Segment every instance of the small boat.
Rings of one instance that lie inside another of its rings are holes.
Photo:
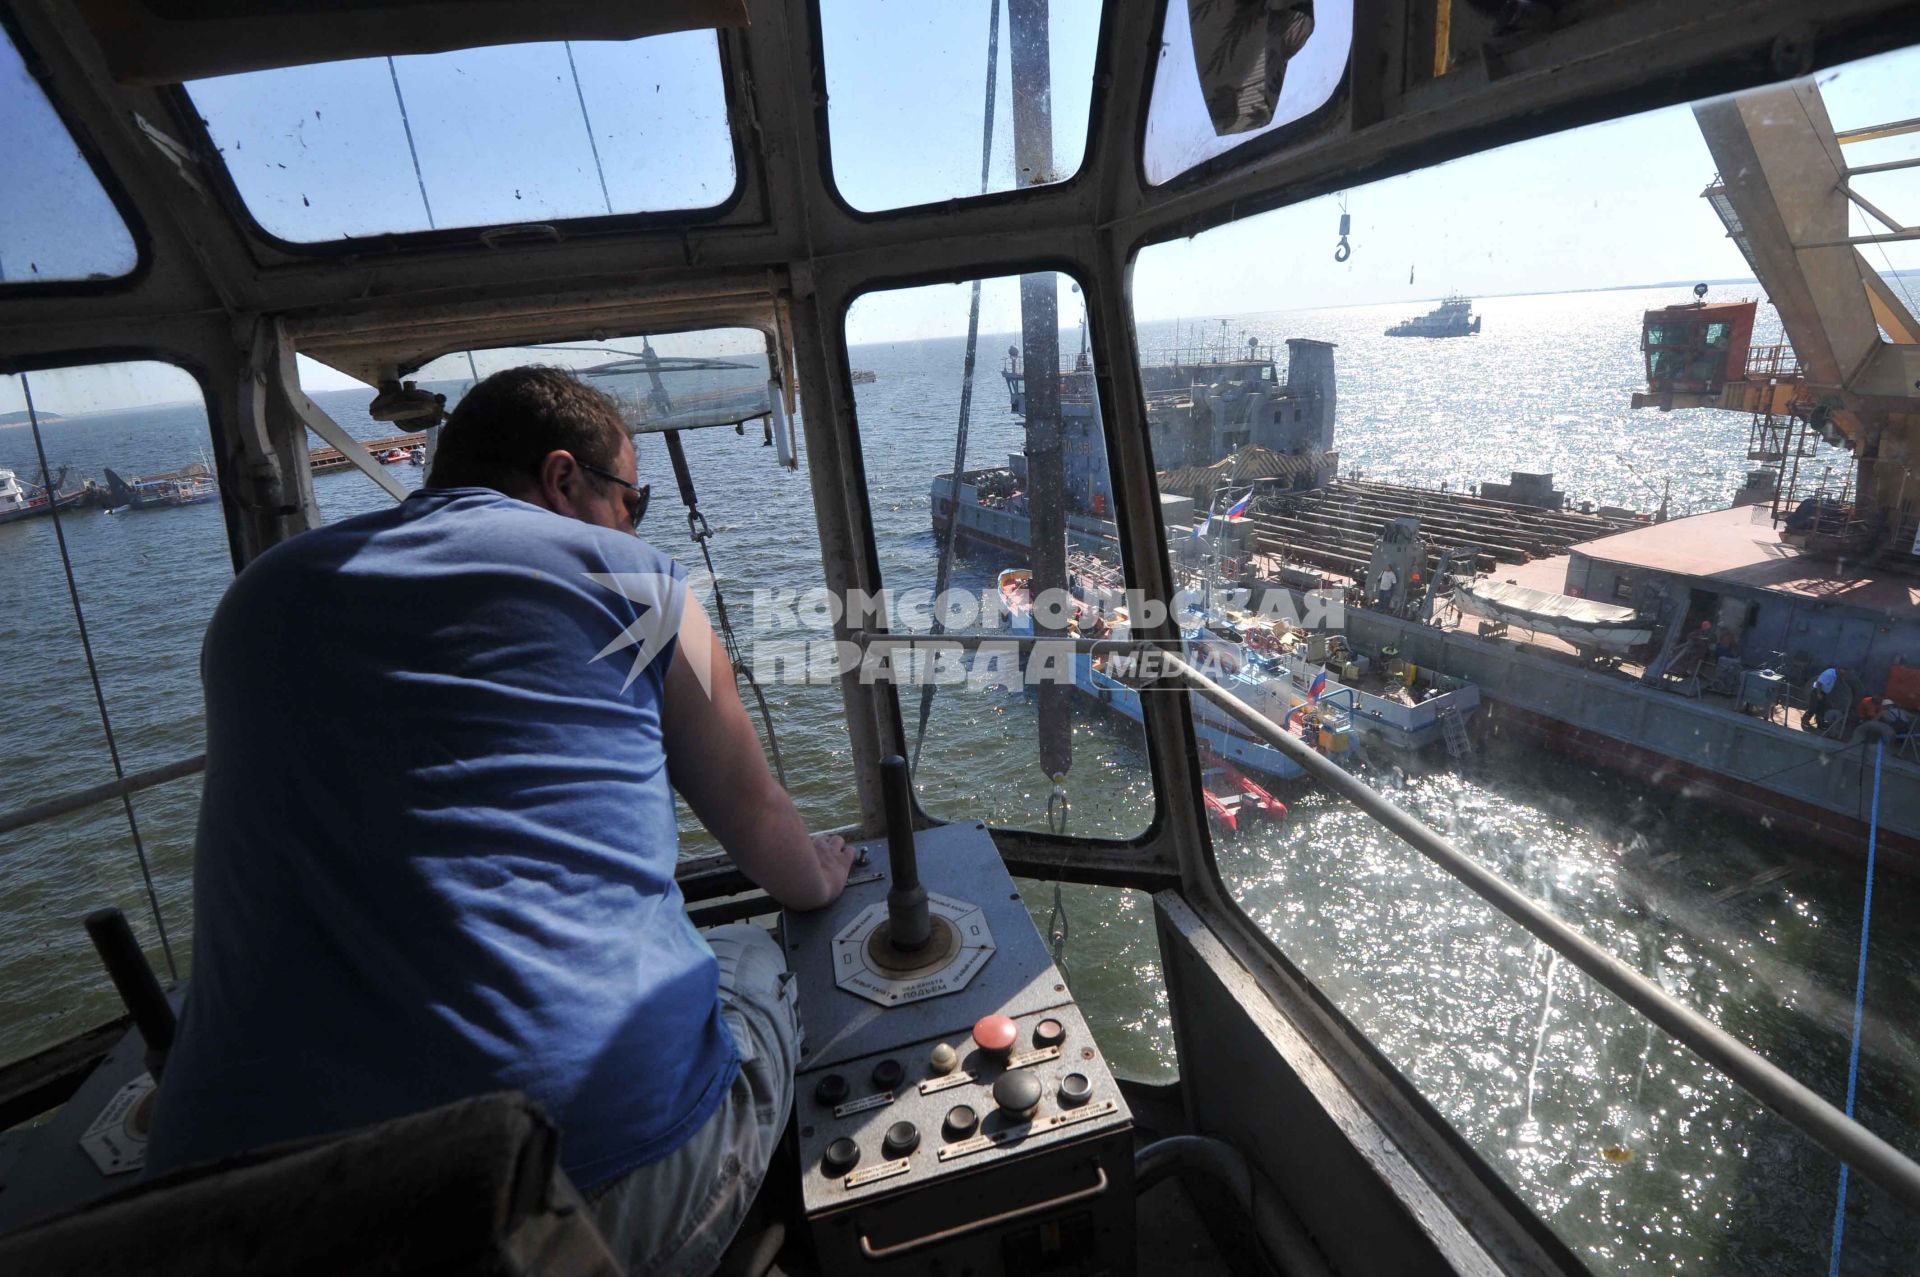
[[[378,459],[386,464],[396,464],[405,462],[410,459],[410,450],[405,448],[394,448],[378,454]]]
[[[1236,816],[1245,815],[1263,820],[1284,821],[1289,813],[1286,804],[1230,763],[1204,748],[1201,753],[1208,780],[1208,791],[1210,795],[1216,783],[1227,797],[1222,800],[1233,804]]]
[[[408,451],[408,457],[411,464],[417,467],[424,466],[425,462],[425,450],[424,445],[414,445]]]

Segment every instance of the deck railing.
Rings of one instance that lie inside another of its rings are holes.
[[[1755,381],[1765,379],[1790,380],[1801,375],[1796,352],[1790,344],[1749,347],[1745,370],[1745,381]]]

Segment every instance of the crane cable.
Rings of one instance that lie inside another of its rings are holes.
[[[770,706],[749,662],[743,657],[732,627],[718,575],[714,568],[709,546],[713,532],[704,514],[699,509],[697,496],[679,430],[666,430],[663,435],[681,497],[686,507],[690,537],[700,549],[712,587],[715,612],[714,619],[736,679],[744,678],[757,703],[776,775],[783,789],[788,787]]]
[[[948,589],[958,529],[962,476],[964,471],[975,369],[982,283],[977,277],[972,284],[954,462],[951,474],[951,513],[944,538],[941,542],[934,589],[935,606],[930,631],[936,636],[944,632],[940,602]],[[1000,0],[991,0],[989,44],[983,123],[980,192],[986,194],[990,170],[997,82]],[[912,756],[913,770],[917,772],[937,685],[931,678],[922,684],[917,730]]]
[[[125,781],[126,773],[111,722],[77,586],[72,561],[59,509],[57,485],[52,478],[28,375],[19,376],[43,480],[48,481],[45,489],[71,603],[101,724],[116,780]],[[123,789],[120,796],[156,930],[171,980],[178,981],[180,975],[170,944],[130,793]]]

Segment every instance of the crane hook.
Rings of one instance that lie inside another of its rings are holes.
[[[1349,259],[1352,250],[1348,240],[1350,229],[1350,215],[1344,211],[1340,214],[1339,229],[1339,239],[1334,255],[1335,261],[1343,263]]]

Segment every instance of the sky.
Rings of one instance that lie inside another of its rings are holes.
[[[424,227],[489,223],[704,205],[724,200],[734,186],[714,38],[698,31],[634,42],[510,47],[344,63],[226,77],[189,86],[249,205],[267,228],[295,240]],[[1142,252],[1131,279],[1136,318],[1144,321],[1502,293],[1596,288],[1749,274],[1700,194],[1714,169],[1688,108],[1677,107],[1522,143],[1255,217]],[[833,178],[849,202],[870,211],[962,196],[979,190],[989,0],[920,4],[822,0]],[[13,182],[0,182],[0,271],[126,269],[132,244],[10,48],[0,50],[0,152],[15,157]],[[1084,154],[1100,9],[1097,0],[1055,0],[1050,15],[1054,160],[1040,181],[1071,176]],[[1820,77],[1838,127],[1920,117],[1920,50],[1845,65]],[[1149,122],[1149,168],[1159,175],[1219,147],[1197,115],[1198,87],[1180,32],[1168,32]],[[850,344],[963,333],[968,288],[945,285],[861,298],[848,316]],[[1328,89],[1350,38],[1341,13],[1323,3],[1319,28],[1290,72],[1281,115],[1306,113]],[[989,190],[1013,186],[1010,48],[1003,7]],[[1859,178],[1857,189],[1904,221],[1920,223],[1920,170]],[[1018,289],[1010,279],[985,288],[982,332],[1019,329]],[[1855,165],[1920,155],[1920,134],[1848,148]],[[310,391],[358,384],[304,361]],[[1350,261],[1332,261],[1342,208],[1352,215]],[[1886,249],[1888,266],[1920,268],[1920,244]],[[1061,326],[1073,328],[1080,305],[1061,278]],[[0,413],[19,408],[15,379],[0,379]],[[420,160],[417,178],[406,140],[410,128]],[[123,376],[101,393],[125,393]]]

